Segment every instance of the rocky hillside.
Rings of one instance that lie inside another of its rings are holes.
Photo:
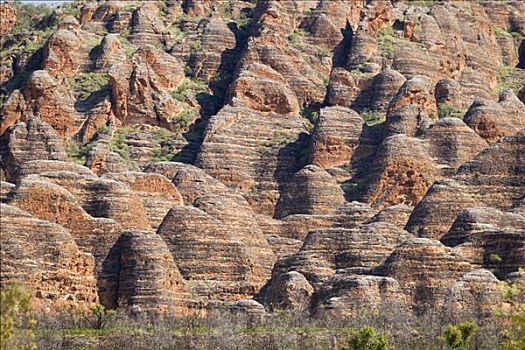
[[[37,308],[88,307],[98,303],[134,314],[198,314],[225,304],[243,312],[268,313],[281,309],[306,310],[313,316],[337,315],[352,316],[394,305],[401,312],[417,316],[434,309],[456,317],[489,317],[502,303],[500,288],[505,281],[525,284],[525,203],[525,3],[521,1],[361,0],[225,1],[161,0],[157,1],[75,1],[54,10],[2,3],[0,87],[1,223],[1,286],[18,280],[30,288]]]

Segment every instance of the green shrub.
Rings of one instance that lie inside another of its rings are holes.
[[[496,72],[497,84],[494,89],[497,94],[503,90],[508,89],[519,90],[523,84],[519,79],[513,78],[513,73],[517,72],[517,68],[511,67],[513,66],[504,65],[497,68]]]
[[[360,115],[367,124],[368,125],[372,125],[384,122],[386,118],[385,113],[378,111],[374,111],[367,108],[365,108],[359,113]]]
[[[386,335],[377,333],[375,329],[368,326],[366,326],[359,329],[354,330],[351,336],[348,341],[348,347],[343,348],[346,350],[385,350],[394,349],[389,344]]]
[[[456,350],[470,350],[472,347],[472,341],[478,329],[477,323],[471,322],[464,322],[456,325],[449,324],[445,330],[444,329],[443,335],[440,339],[446,344],[447,349]]]
[[[297,49],[301,49],[304,48],[305,44],[305,42],[304,44],[305,38],[309,35],[303,29],[297,28],[289,35],[288,36],[288,40],[291,46]]]
[[[155,162],[164,161],[171,161],[175,156],[175,152],[173,152],[170,146],[170,141],[174,138],[175,134],[165,129],[161,128],[161,129],[156,130],[153,134],[158,147],[154,150],[152,154],[151,161]]]
[[[111,319],[116,315],[116,311],[114,310],[107,310],[104,306],[100,304],[97,304],[90,308],[90,309],[92,313],[95,317],[95,321],[94,328],[99,330],[104,328]]]
[[[355,180],[357,181],[352,181],[346,182],[341,185],[341,188],[346,195],[352,197],[354,197],[358,195],[364,190],[366,186],[366,182],[363,180]]]
[[[503,29],[499,27],[495,27],[494,30],[495,35],[497,38],[506,37],[512,37],[512,35],[510,33]]]
[[[27,32],[32,30],[39,21],[52,14],[53,10],[48,5],[43,4],[36,6],[31,3],[23,3],[19,1],[15,1],[13,4],[16,12],[16,22],[10,33],[14,33]]]
[[[461,119],[463,119],[465,114],[465,111],[460,110],[453,106],[449,104],[445,103],[442,103],[438,104],[438,116],[440,119],[444,118],[453,117]]]
[[[36,349],[36,345],[34,342],[34,334],[32,329],[36,323],[31,319],[28,325],[23,325],[23,318],[29,314],[31,310],[31,295],[29,291],[20,285],[16,284],[10,284],[3,288],[0,294],[0,349],[5,350],[12,350]]]
[[[85,164],[87,156],[96,143],[90,142],[82,145],[79,141],[71,140],[66,143],[65,149],[69,159],[78,164],[83,165]]]
[[[69,85],[72,89],[77,95],[80,100],[85,100],[94,92],[110,88],[109,87],[109,82],[108,75],[104,73],[90,72],[80,73],[68,79]]]
[[[506,284],[504,285],[502,293],[503,294],[503,298],[508,306],[500,311],[496,314],[501,321],[504,338],[502,344],[502,350],[521,350],[525,349],[525,304],[524,300],[525,292],[518,283],[512,284]],[[519,270],[525,272],[523,268]]]
[[[233,0],[229,0],[227,1],[222,1],[219,8],[221,15],[226,21],[230,21],[232,18],[232,14],[234,7],[235,4]]]
[[[120,155],[125,161],[130,161],[130,151],[129,146],[126,141],[127,137],[131,130],[127,128],[121,128],[116,131],[113,136],[109,144],[111,150],[116,153]]]
[[[189,98],[194,97],[198,92],[202,92],[207,90],[206,84],[198,80],[188,79],[190,78],[185,78],[182,83],[178,86],[176,90],[171,91],[171,96],[178,101],[183,102],[187,102]]]
[[[173,121],[183,128],[188,126],[194,121],[195,117],[195,112],[190,109],[183,109],[182,111],[175,115],[172,119]]]
[[[407,39],[403,37],[397,36],[392,27],[385,27],[378,30],[377,35],[377,46],[383,56],[389,57],[404,47],[420,47],[423,45],[416,43],[414,43]]]

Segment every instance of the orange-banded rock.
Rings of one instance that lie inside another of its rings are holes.
[[[440,240],[446,245],[458,248],[469,252],[470,262],[491,270],[500,278],[511,272],[516,271],[525,264],[525,216],[518,213],[502,212],[493,208],[470,208],[460,213],[455,220],[450,230]]]
[[[84,62],[88,59],[89,50],[84,44],[84,42],[80,36],[78,30],[59,29],[48,40],[44,48],[44,56],[42,64],[42,69],[47,71],[52,76],[56,78],[63,75],[67,77],[73,76]]]
[[[408,220],[410,215],[414,208],[410,206],[403,204],[400,204],[388,207],[380,211],[370,219],[367,223],[384,222],[396,225],[401,228],[405,226]]]
[[[32,114],[37,115],[42,121],[51,125],[60,137],[71,137],[79,131],[85,118],[75,110],[75,102],[71,90],[68,85],[64,82],[63,77],[59,78],[55,78],[49,74],[48,70],[37,70],[32,73],[23,92],[27,107],[25,111],[21,116],[21,120],[27,120]]]
[[[2,233],[0,237],[1,245],[2,267],[0,275],[0,283],[3,288],[10,283],[20,283],[26,286],[34,297],[33,302],[38,309],[45,310],[62,306],[89,307],[98,302],[97,287],[93,257],[81,251],[68,231],[59,225],[38,219],[19,208],[1,203],[1,218]]]
[[[372,223],[370,224],[360,225],[354,228],[332,228],[313,230],[307,235],[299,252],[287,257],[282,258],[275,264],[272,274],[272,282],[282,274],[291,271],[296,271],[302,274],[316,289],[334,274],[336,270],[345,269],[350,272],[361,274],[368,274],[376,268],[388,258],[396,246],[408,239],[413,238],[409,233],[391,224],[385,223]]]
[[[190,290],[196,295],[203,297],[209,296],[209,300],[232,300],[253,295],[269,277],[271,267],[275,260],[275,256],[255,218],[253,211],[245,199],[239,194],[194,166],[174,163],[172,165],[179,168],[172,181],[184,199],[186,205],[172,208],[166,216],[157,231],[165,240],[184,278],[190,281]],[[196,235],[197,230],[200,234]]]
[[[0,6],[0,16],[2,20],[0,27],[0,37],[4,39],[4,36],[8,34],[15,25],[17,20],[16,11],[13,6],[7,3],[2,3]]]
[[[95,257],[97,285],[97,289],[100,301],[104,306],[116,307],[116,298],[118,278],[118,247],[117,242],[123,228],[114,221],[103,218],[95,218],[89,215],[79,204],[74,196],[64,188],[46,181],[34,175],[24,178],[8,197],[8,204],[16,206],[31,213],[35,217],[61,225],[69,230],[71,236],[83,251],[91,254]]]
[[[182,197],[173,184],[165,177],[159,174],[152,173],[148,174],[137,172],[126,172],[124,173],[112,173],[106,174],[102,177],[112,179],[121,182],[126,183],[142,202],[144,206],[149,221],[153,229],[156,230],[170,209],[176,206],[182,205],[183,201]]]
[[[236,104],[240,102],[244,104],[249,108],[257,111],[266,112],[272,112],[281,114],[298,113],[300,109],[298,100],[293,91],[288,87],[284,78],[277,72],[270,67],[260,64],[250,64],[239,75],[231,85],[228,98],[231,103],[233,98],[240,100]]]
[[[289,181],[293,175],[300,167],[299,156],[304,149],[306,140],[299,134],[305,131],[304,120],[297,115],[263,114],[249,109],[226,106],[216,115],[211,117],[205,131],[205,136],[195,163],[207,173],[231,187],[239,189],[254,208],[254,212],[274,216],[280,188],[284,182]]]
[[[374,162],[373,160],[370,177],[370,181],[365,193],[366,200],[374,206],[381,208],[392,205],[403,203],[409,205],[414,205],[424,196],[427,190],[433,182],[438,174],[436,165],[426,150],[423,142],[416,138],[411,138],[400,134],[386,138],[378,149]]]
[[[3,137],[1,151],[3,155],[1,161],[2,168],[6,170],[7,174],[8,180],[16,180],[19,175],[20,168],[27,162],[35,160],[50,160],[65,161],[67,156],[61,142],[57,136],[54,129],[48,124],[37,118],[32,118],[25,123],[20,121],[7,132]]]
[[[379,312],[386,314],[391,313],[395,313],[397,317],[409,317],[410,306],[398,282],[394,279],[389,277],[335,273],[312,297],[311,306],[311,310],[313,314],[319,317],[337,316],[352,317],[362,317]]]
[[[201,46],[196,52],[192,53],[191,63],[194,68],[194,77],[202,79],[207,82],[211,82],[219,73],[227,71],[232,71],[235,67],[235,50],[237,45],[235,32],[230,28],[228,23],[224,19],[217,17],[212,17],[205,22],[201,38]]]
[[[142,45],[148,44],[151,45],[160,44],[162,41],[162,34],[167,30],[158,15],[160,10],[157,3],[153,2],[144,2],[140,8],[133,12],[130,24],[131,25],[130,36],[130,41],[135,44]]]
[[[177,127],[172,122],[172,118],[180,109],[178,104],[167,91],[177,89],[184,77],[181,65],[176,58],[150,45],[144,45],[134,52],[130,62],[117,62],[109,68],[108,72],[113,101],[113,112],[118,119],[125,124],[145,123],[145,124],[161,126],[169,129]]]
[[[105,178],[101,178],[69,172],[47,172],[40,175],[44,180],[61,186],[69,191],[76,199],[85,211],[94,217],[108,218],[114,220],[127,229],[134,229],[145,230],[150,228],[150,224],[143,204],[139,198],[130,188],[126,183],[121,182]]]
[[[180,273],[166,244],[160,236],[153,232],[143,231],[130,231],[123,234],[121,241],[120,267],[118,297],[118,306],[134,315],[155,314],[172,314],[180,317],[187,314],[191,298],[190,294],[185,291],[184,282]]]
[[[348,163],[352,158],[354,153],[358,147],[360,142],[360,136],[364,121],[356,112],[348,108],[334,106],[334,107],[321,108],[318,120],[315,126],[312,137],[312,143],[310,155],[310,163],[323,168],[330,168],[336,166],[342,166]]]
[[[425,238],[416,238],[409,240],[397,247],[384,263],[375,270],[376,274],[393,278],[399,282],[400,287],[408,297],[408,302],[414,306],[416,313],[423,313],[434,307],[442,307],[449,289],[456,280],[472,269],[472,265],[467,262],[451,248],[445,246],[438,241]]]
[[[525,140],[525,131],[522,130],[513,136],[507,137],[484,149],[472,160],[462,165],[452,179],[438,181],[434,183],[425,196],[416,206],[406,226],[408,230],[421,236],[439,239],[448,231],[459,213],[468,208],[483,207],[491,207],[504,211],[516,206],[525,194],[525,157],[522,151]]]
[[[284,309],[292,309],[296,311],[305,311],[309,309],[310,299],[314,291],[312,286],[302,274],[296,271],[291,271],[282,274],[271,280],[271,284],[269,287],[269,294],[265,296],[265,303],[271,310]]]
[[[502,289],[503,283],[496,278],[490,271],[481,269],[468,272],[452,285],[445,299],[444,308],[444,313],[450,317],[456,317],[460,319],[474,319],[482,321],[490,320],[501,306],[502,298]]]
[[[194,203],[195,207],[188,206],[172,208],[158,229],[158,234],[164,238],[183,277],[189,281],[189,288],[195,295],[212,300],[232,300],[248,297],[261,287],[269,276],[271,267],[274,261],[274,255],[268,243],[260,230],[254,223],[250,225],[249,216],[242,212],[242,207],[238,206],[233,203],[226,204],[226,199],[212,194],[200,197]],[[198,231],[199,235],[194,234]]]
[[[11,192],[16,186],[16,185],[5,181],[1,181],[0,179],[0,202],[6,202],[7,198]]]
[[[525,127],[525,106],[514,94],[511,90],[505,90],[500,96],[499,102],[495,102],[487,100],[476,100],[470,107],[465,116],[465,123],[474,130],[489,143],[493,143],[503,137],[513,135]]]
[[[343,192],[340,186],[330,174],[324,170],[314,165],[308,165],[296,173],[288,184],[285,185],[276,208],[278,217],[284,217],[291,214],[329,214],[335,212],[345,201]]]

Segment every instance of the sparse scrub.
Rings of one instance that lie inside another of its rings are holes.
[[[504,65],[497,68],[496,72],[497,84],[494,89],[494,92],[498,93],[506,89],[519,90],[523,84],[519,79],[513,79],[513,75],[517,69],[510,66]]]
[[[170,142],[175,136],[175,134],[165,129],[161,128],[152,133],[156,142],[158,146],[154,151],[150,160],[154,162],[166,161],[170,161],[176,156],[171,147]]]
[[[297,49],[301,49],[304,48],[305,42],[304,44],[305,39],[307,36],[307,34],[303,29],[297,28],[288,36],[288,40],[291,46]]]
[[[525,349],[525,290],[517,283],[513,284],[505,284],[502,289],[503,298],[507,306],[498,311],[496,315],[501,321],[503,325],[503,339],[502,346],[503,350],[520,350]],[[519,270],[525,272],[525,269],[522,268]]]
[[[381,53],[383,57],[390,57],[398,51],[403,47],[420,47],[423,45],[416,43],[412,42],[409,40],[396,34],[392,27],[384,27],[379,29],[377,33],[377,46]]]
[[[96,143],[92,142],[89,142],[85,144],[81,144],[80,142],[74,140],[70,140],[66,145],[65,149],[69,159],[78,164],[83,165],[85,164],[87,156]]]
[[[475,335],[478,329],[478,324],[471,322],[464,322],[457,325],[449,324],[443,333],[443,337],[439,338],[446,344],[447,349],[454,350],[470,350],[472,347],[472,342]]]
[[[91,72],[87,72],[85,73],[80,73],[68,79],[69,85],[72,89],[77,95],[80,100],[85,100],[94,92],[110,88],[109,87],[109,82],[107,74],[103,73]]]
[[[172,118],[172,122],[173,121],[181,127],[183,128],[188,126],[194,121],[195,117],[196,117],[195,112],[190,109],[184,109]]]
[[[497,38],[508,37],[512,38],[512,35],[504,29],[503,29],[499,27],[495,27],[494,29],[494,33]]]
[[[24,319],[31,311],[31,295],[29,291],[21,285],[16,284],[12,284],[4,287],[0,293],[0,349],[5,350],[32,350],[37,348],[34,342],[35,335],[32,329],[36,324],[32,318],[24,324]]]
[[[349,350],[389,350],[393,349],[389,344],[386,335],[377,333],[375,329],[369,326],[364,327],[359,329],[354,330],[348,342],[349,347],[345,347],[342,349]]]
[[[129,146],[126,141],[131,129],[126,128],[121,128],[116,131],[113,136],[109,144],[111,150],[116,153],[120,155],[125,161],[130,161],[130,151]]]
[[[368,109],[363,109],[359,114],[367,124],[368,125],[372,125],[384,122],[386,118],[385,113]]]
[[[187,78],[185,78],[181,84],[177,88],[177,89],[171,92],[171,96],[175,99],[180,102],[187,102],[189,98],[194,98],[198,92],[202,92],[207,90],[207,87],[205,83],[200,81]]]
[[[439,119],[447,118],[449,117],[453,117],[461,119],[463,119],[465,115],[465,111],[460,110],[453,106],[449,104],[445,103],[441,103],[439,104],[438,105],[438,115]]]
[[[13,2],[16,12],[16,21],[15,25],[11,31],[11,33],[16,33],[27,32],[36,29],[36,24],[46,17],[51,15],[53,11],[52,8],[44,4],[36,6],[31,3],[24,3],[17,1]]]
[[[351,181],[343,183],[341,186],[341,188],[345,194],[349,197],[354,197],[358,195],[364,190],[366,186],[366,182],[363,180],[354,180],[356,181]]]

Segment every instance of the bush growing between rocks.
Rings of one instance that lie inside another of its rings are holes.
[[[447,349],[454,350],[470,350],[472,347],[472,341],[478,329],[478,324],[471,322],[466,322],[455,325],[449,324],[445,330],[443,334],[442,341],[446,344]]]
[[[438,115],[439,119],[441,119],[451,117],[462,119],[464,118],[465,112],[460,110],[453,106],[449,104],[445,103],[441,103],[439,104],[438,105]]]
[[[81,73],[70,78],[68,80],[69,85],[76,94],[80,100],[85,100],[93,93],[100,90],[109,89],[109,82],[107,74],[103,73],[91,72],[86,73]]]

